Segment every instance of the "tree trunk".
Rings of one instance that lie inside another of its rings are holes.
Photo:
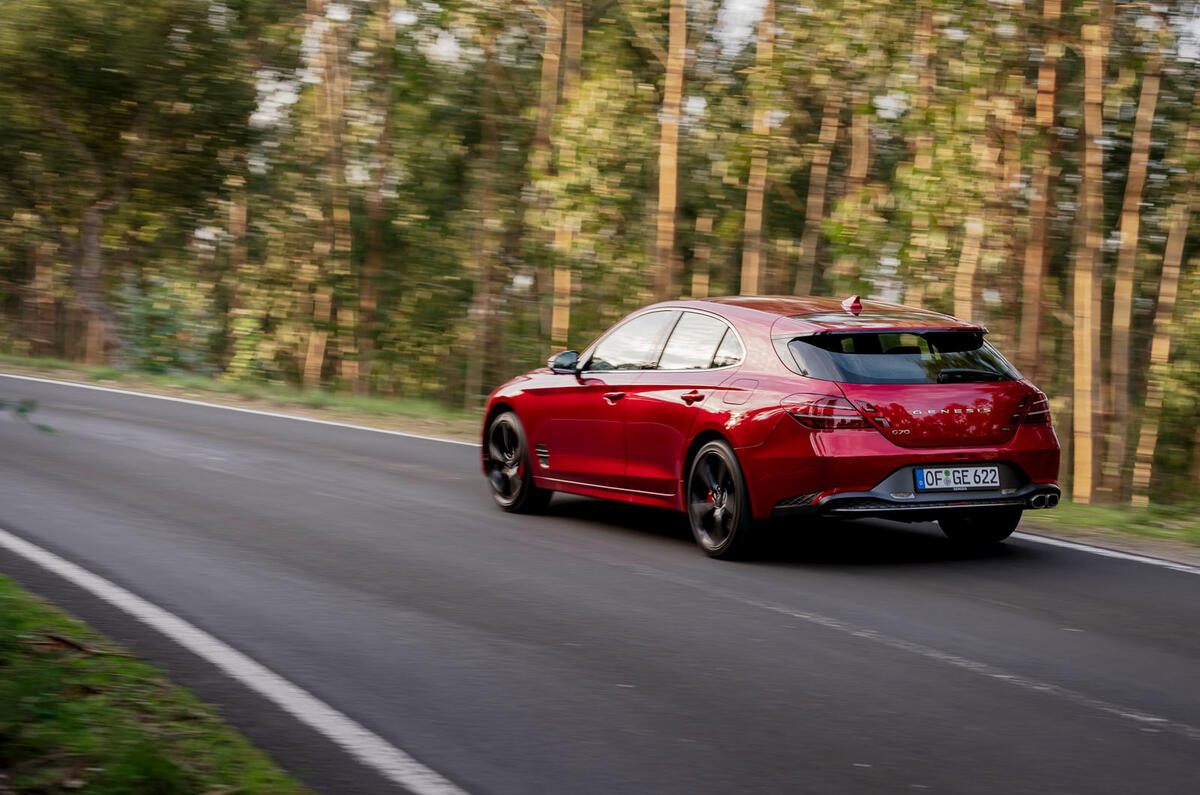
[[[1102,98],[1104,67],[1104,37],[1101,25],[1091,23],[1083,25],[1084,82],[1084,170],[1081,188],[1084,200],[1080,215],[1083,231],[1083,244],[1075,259],[1073,298],[1074,327],[1073,420],[1073,501],[1088,505],[1093,500],[1095,475],[1096,381],[1099,375],[1099,269],[1103,238],[1103,206],[1102,202],[1103,152],[1100,141],[1102,134]]]
[[[1197,425],[1191,446],[1192,452],[1190,470],[1190,479],[1191,483],[1200,483],[1200,425]]]
[[[929,0],[923,0],[919,12],[913,47],[918,73],[918,88],[913,100],[913,106],[918,118],[926,116],[936,88],[936,67],[934,62],[933,21]],[[908,293],[914,293],[923,298],[926,290],[924,279],[929,246],[929,219],[927,213],[918,212],[913,219],[909,240]],[[913,148],[913,169],[918,172],[930,172],[933,166],[934,139],[930,124],[924,123],[916,133]],[[905,303],[911,303],[906,294]]]
[[[1057,28],[1061,12],[1061,0],[1043,0],[1043,21],[1047,31],[1042,60],[1038,70],[1035,121],[1038,128],[1036,147],[1033,154],[1028,238],[1025,252],[1020,334],[1018,361],[1023,373],[1036,382],[1040,365],[1039,344],[1041,329],[1042,307],[1048,250],[1047,231],[1052,185],[1051,177],[1053,144],[1052,139],[1055,117],[1057,61],[1061,48]]]
[[[333,305],[340,377],[354,389],[358,381],[358,360],[356,338],[358,327],[356,320],[357,296],[357,282],[353,277],[352,250],[352,229],[349,193],[346,181],[346,102],[350,93],[348,24],[339,23],[329,31],[334,71],[330,84],[330,110],[329,114],[331,150],[329,179],[331,214],[331,248],[333,256],[331,271],[334,288]]]
[[[104,299],[104,260],[101,240],[104,217],[117,205],[113,199],[95,201],[84,210],[79,233],[79,242],[75,249],[76,256],[72,269],[74,294],[82,313],[82,361],[92,366],[104,362],[109,352],[119,348],[118,327],[116,316]]]
[[[666,55],[664,91],[660,115],[659,182],[656,229],[654,295],[660,300],[668,297],[677,290],[677,263],[675,253],[675,236],[678,182],[678,141],[687,40],[686,11],[686,0],[670,0],[668,46]]]
[[[981,197],[974,200],[974,206],[970,208],[964,223],[964,236],[953,284],[954,315],[976,321],[981,319],[975,300],[975,286],[984,238],[985,219],[993,210],[989,205],[989,198]],[[1002,204],[1008,188],[1003,183],[1005,170],[999,167],[1001,148],[992,146],[986,134],[978,137],[972,149],[977,155],[977,172],[984,183],[996,186],[992,196],[1002,197],[997,203]],[[1003,102],[999,99],[996,103],[997,114],[1003,117]]]
[[[351,230],[349,200],[345,179],[344,137],[345,131],[345,103],[348,92],[348,64],[345,52],[343,24],[328,19],[324,0],[309,0],[310,16],[326,20],[318,55],[321,72],[316,99],[317,126],[324,163],[322,174],[321,217],[318,246],[315,257],[317,287],[314,292],[312,322],[303,367],[303,387],[310,388],[320,385],[332,330],[338,350],[341,376],[352,384],[357,382],[357,353],[355,339],[355,300],[338,292],[351,284]]]
[[[1130,334],[1140,226],[1140,205],[1145,184],[1151,144],[1151,130],[1158,96],[1162,63],[1161,53],[1152,56],[1143,77],[1132,142],[1132,148],[1120,221],[1120,244],[1114,290],[1110,363],[1110,404],[1112,408],[1104,468],[1105,480],[1116,496],[1120,495],[1126,456],[1127,428],[1130,422],[1129,395],[1129,375],[1131,360]]]
[[[332,288],[327,284],[318,284],[313,297],[312,327],[309,333],[303,366],[302,383],[305,388],[320,386],[329,333],[328,328],[332,318]]]
[[[581,77],[582,52],[584,37],[584,20],[581,0],[566,0],[566,25],[562,88],[561,92],[564,100],[569,102],[576,95]]]
[[[1149,504],[1149,491],[1165,389],[1165,371],[1168,365],[1171,345],[1171,326],[1179,283],[1183,247],[1191,211],[1190,195],[1178,201],[1170,210],[1171,228],[1160,279],[1158,303],[1155,312],[1153,337],[1150,355],[1150,369],[1147,379],[1147,391],[1134,462],[1131,503],[1138,508]]]
[[[818,250],[822,236],[820,228],[825,216],[826,187],[832,152],[839,133],[842,104],[841,85],[835,81],[826,92],[818,141],[810,172],[804,229],[801,240],[801,250],[793,292],[797,295],[806,295],[812,291],[818,258]]]
[[[225,321],[222,356],[222,378],[231,378],[230,365],[238,346],[239,338],[243,336],[247,327],[244,295],[248,254],[246,240],[248,225],[248,196],[245,178],[240,174],[231,174],[225,182],[229,192],[228,212],[226,222],[229,241],[227,265],[223,276],[224,288],[228,303]]]
[[[564,0],[555,0],[541,15],[544,25],[538,109],[534,135],[531,145],[531,168],[534,174],[543,174],[548,170],[551,156],[551,129],[559,96],[560,67],[566,11]]]
[[[316,285],[313,292],[311,321],[302,368],[302,387],[311,388],[320,384],[328,339],[328,327],[332,318],[332,294],[328,269],[334,242],[330,181],[334,158],[334,144],[332,140],[335,69],[331,56],[332,27],[326,19],[316,56],[320,69],[320,82],[316,85],[315,109],[318,150],[325,159],[321,182],[321,217],[313,259]],[[313,30],[326,16],[325,0],[308,0],[309,30]]]
[[[691,293],[691,298],[704,298],[709,295],[710,285],[711,234],[714,220],[713,213],[707,210],[700,213],[697,217],[695,227],[695,242],[693,250],[692,280]]]
[[[1181,193],[1169,211],[1169,232],[1159,281],[1158,298],[1154,316],[1146,399],[1136,449],[1132,480],[1131,501],[1136,508],[1149,505],[1149,493],[1165,389],[1165,377],[1170,355],[1172,323],[1180,280],[1184,249],[1198,180],[1193,170],[1187,177]],[[1192,163],[1200,153],[1200,123],[1195,117],[1189,125],[1185,150],[1185,163]],[[1200,91],[1193,102],[1193,114],[1200,106]]]
[[[53,295],[53,245],[44,242],[33,245],[32,251],[34,276],[26,292],[27,333],[30,344],[29,353],[33,356],[54,356],[57,352],[57,325],[55,301]]]
[[[984,227],[984,219],[981,214],[975,214],[967,218],[965,225],[965,234],[955,275],[953,288],[954,294],[954,314],[958,317],[969,320],[975,319],[976,313],[974,303],[974,285],[979,263]]]
[[[740,293],[753,295],[761,292],[764,213],[763,211],[769,152],[769,113],[765,88],[768,81],[764,73],[772,67],[774,46],[774,0],[767,0],[758,27],[756,62],[756,72],[752,79],[751,97],[754,105],[752,127],[754,144],[747,187]]]
[[[554,258],[553,279],[549,286],[551,291],[550,333],[552,346],[557,349],[565,349],[569,343],[569,338],[573,277],[570,261],[575,222],[564,213],[556,221],[553,244]],[[563,56],[562,102],[571,102],[576,95],[581,78],[583,35],[583,15],[580,0],[567,0],[565,44]],[[563,170],[574,169],[574,150],[564,148],[560,153],[560,165]]]
[[[481,122],[480,160],[476,168],[481,175],[476,206],[479,212],[475,233],[478,242],[475,246],[474,279],[470,315],[466,320],[467,342],[465,353],[466,367],[464,389],[464,407],[469,410],[477,409],[482,393],[483,378],[489,367],[492,344],[493,284],[495,267],[498,259],[503,224],[497,213],[497,192],[496,183],[499,167],[500,145],[497,73],[499,69],[494,39],[488,37],[482,43],[485,59],[486,82],[483,88],[485,102]]]
[[[857,196],[865,184],[870,164],[870,97],[866,92],[860,91],[854,95],[850,132],[850,164],[847,172],[844,196],[851,201],[857,201]]]
[[[382,116],[381,128],[372,154],[373,166],[372,181],[365,196],[366,234],[366,254],[359,287],[358,348],[359,353],[358,374],[354,387],[357,394],[366,394],[370,391],[375,339],[379,329],[378,292],[386,257],[386,210],[384,194],[391,156],[393,119],[392,112],[392,77],[394,60],[395,30],[393,0],[379,0],[378,20],[379,28],[376,44],[376,112]]]

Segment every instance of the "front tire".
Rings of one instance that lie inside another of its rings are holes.
[[[693,534],[699,546],[711,557],[723,559],[735,558],[745,551],[753,523],[750,503],[744,477],[734,451],[725,441],[715,440],[702,446],[693,459],[688,473],[686,494],[688,515]]]
[[[506,411],[496,416],[489,424],[483,451],[485,472],[495,501],[505,511],[516,513],[534,513],[544,509],[552,496],[552,491],[539,488],[534,485],[528,446],[522,424],[514,412]]]
[[[996,545],[1007,539],[1016,530],[1022,515],[1022,509],[992,508],[951,514],[939,519],[938,522],[944,534],[952,541],[960,545],[977,548],[984,548]]]

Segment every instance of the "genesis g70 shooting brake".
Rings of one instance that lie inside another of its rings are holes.
[[[482,436],[482,463],[496,502],[507,511],[537,511],[555,490],[685,511],[698,544],[713,557],[730,557],[742,549],[756,522],[771,519],[800,524],[807,517],[883,517],[908,521],[936,521],[950,539],[975,545],[1001,542],[1015,530],[1024,509],[1049,508],[1058,503],[1059,444],[1051,424],[1048,399],[985,340],[986,328],[950,316],[889,303],[848,299],[743,296],[657,303],[626,316],[582,352],[558,353],[545,367],[514,378],[489,396]]]

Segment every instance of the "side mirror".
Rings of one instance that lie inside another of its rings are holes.
[[[565,374],[577,374],[580,365],[578,352],[574,351],[565,351],[549,357],[547,364],[554,373]]]

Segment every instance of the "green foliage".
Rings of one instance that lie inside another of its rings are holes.
[[[251,134],[245,123],[253,106],[237,41],[212,18],[210,4],[193,0],[170,0],[133,4],[110,2],[44,2],[40,0],[17,0],[0,5],[0,91],[9,112],[2,115],[3,163],[5,174],[56,211],[122,191],[137,191],[139,199],[162,208],[195,208],[224,180],[231,153],[247,145]]]

